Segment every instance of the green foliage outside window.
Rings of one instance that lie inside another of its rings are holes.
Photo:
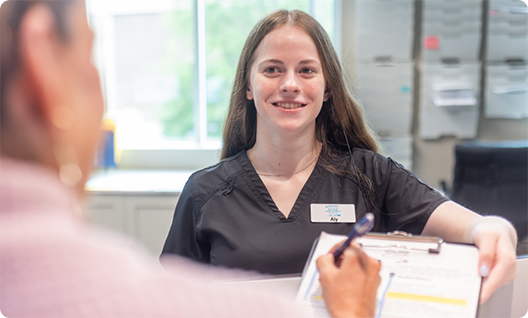
[[[167,56],[160,62],[163,66],[163,71],[169,74],[176,75],[178,85],[176,97],[162,105],[159,115],[163,130],[163,135],[169,139],[188,140],[194,138],[194,115],[196,72],[194,17],[193,0],[182,1],[181,9],[163,15],[163,21],[167,28],[174,34],[174,38],[179,40],[168,43],[167,51]]]

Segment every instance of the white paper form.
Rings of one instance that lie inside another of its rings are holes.
[[[406,243],[406,247],[411,247],[411,250],[400,247],[394,247],[392,241],[371,240],[365,237],[357,240],[363,245],[363,249],[369,256],[382,260],[382,266],[380,274],[382,279],[377,296],[377,317],[475,317],[478,303],[481,279],[478,273],[478,251],[474,246],[442,243],[441,252],[437,254],[427,252],[428,246],[423,250],[423,243]],[[327,253],[330,248],[343,240],[345,236],[328,234],[323,232],[320,237],[312,258],[301,282],[297,296],[297,301],[301,304],[308,314],[317,317],[329,317],[325,307],[319,282],[319,276],[315,266],[315,260],[320,256]]]
[[[434,105],[438,107],[461,106],[475,106],[477,103],[476,92],[472,85],[465,83],[450,83],[446,84],[440,84],[434,85],[433,89],[434,93],[433,101]]]

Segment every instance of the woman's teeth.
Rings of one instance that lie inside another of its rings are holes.
[[[277,106],[282,107],[287,109],[291,109],[301,107],[303,106],[303,104],[295,103],[276,103]]]

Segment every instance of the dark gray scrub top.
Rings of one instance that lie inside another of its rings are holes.
[[[162,252],[184,256],[199,262],[232,268],[239,268],[277,275],[301,273],[314,241],[322,232],[347,235],[355,223],[311,223],[310,204],[355,204],[356,220],[360,220],[368,211],[354,176],[340,177],[317,165],[301,191],[287,219],[279,210],[250,162],[245,150],[212,166],[196,172],[188,180],[176,206],[173,222]],[[375,207],[369,206],[375,217],[373,232],[384,232],[398,230],[420,235],[432,212],[442,203],[448,200],[399,164],[391,159],[364,149],[353,149],[355,164],[369,177],[375,190],[374,203]],[[350,158],[348,153],[343,153],[343,162]]]

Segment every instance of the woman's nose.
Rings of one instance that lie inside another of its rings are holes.
[[[288,71],[283,78],[283,80],[280,88],[281,92],[288,93],[296,93],[300,92],[300,87],[297,76],[296,72],[292,71]]]

